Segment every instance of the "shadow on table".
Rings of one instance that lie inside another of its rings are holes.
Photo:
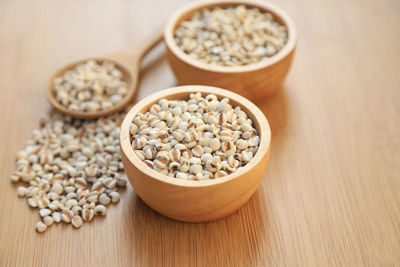
[[[260,257],[265,257],[263,250],[268,246],[267,227],[268,215],[261,193],[259,189],[252,198],[242,207],[231,215],[216,221],[205,223],[185,223],[173,220],[163,216],[152,210],[138,197],[134,193],[127,209],[131,210],[125,229],[130,232],[131,238],[124,239],[125,245],[132,254],[132,260],[138,264],[157,265],[161,263],[166,266],[191,266],[195,265],[208,266],[242,264],[249,266],[259,263]]]
[[[273,136],[280,136],[282,130],[284,130],[288,120],[287,115],[288,117],[288,109],[289,109],[287,101],[288,88],[283,86],[276,90],[278,91],[266,99],[261,103],[257,103],[257,105],[263,112],[267,118],[270,124],[271,129]]]
[[[278,88],[276,92],[261,103],[257,103],[257,105],[263,112],[267,118],[270,125],[272,135],[271,142],[271,157],[276,157],[273,155],[278,155],[281,149],[283,149],[283,145],[285,142],[285,138],[287,134],[287,125],[289,120],[290,108],[288,101],[289,88],[284,87]]]

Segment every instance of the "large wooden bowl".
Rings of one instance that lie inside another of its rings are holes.
[[[164,38],[167,50],[167,58],[174,74],[179,84],[183,85],[194,84],[201,84],[215,86],[231,90],[256,102],[261,101],[279,87],[285,78],[291,65],[296,46],[297,38],[297,33],[294,24],[288,15],[282,10],[276,6],[268,2],[253,0],[211,0],[192,3],[180,9],[171,16],[167,23],[164,33]],[[288,40],[284,47],[276,54],[268,59],[258,63],[241,66],[215,66],[202,62],[191,57],[179,48],[174,39],[174,32],[181,22],[188,19],[195,12],[204,8],[223,7],[239,5],[240,4],[251,7],[256,7],[263,11],[268,11],[273,15],[274,19],[286,26],[288,33]]]
[[[218,88],[206,86],[183,86],[163,90],[149,96],[134,106],[125,117],[121,127],[120,142],[122,159],[125,171],[131,184],[140,198],[152,208],[163,215],[177,220],[191,222],[201,222],[215,220],[225,216],[236,210],[246,202],[254,193],[265,174],[270,152],[271,131],[267,120],[262,111],[247,99],[229,91]],[[131,140],[129,129],[131,122],[138,112],[145,112],[161,98],[172,99],[188,99],[191,92],[200,92],[204,94],[214,93],[218,98],[229,97],[233,106],[240,106],[253,121],[260,136],[260,143],[259,148],[253,159],[241,169],[224,177],[205,181],[193,181],[177,179],[160,173],[150,168],[138,158],[131,146]]]

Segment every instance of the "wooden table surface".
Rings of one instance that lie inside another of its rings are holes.
[[[53,71],[70,61],[133,47],[165,21],[170,13],[183,4],[184,0],[115,1],[95,0],[81,1],[41,0],[35,1],[1,0],[0,5],[0,257],[0,266],[269,266],[400,266],[400,52],[400,1],[348,0],[273,0],[293,16],[299,35],[298,51],[288,78],[280,91],[260,105],[270,122],[273,136],[271,157],[267,173],[254,197],[237,212],[219,221],[201,224],[179,223],[155,213],[138,198],[130,186],[123,192],[121,202],[111,208],[104,219],[97,219],[77,230],[65,225],[55,225],[43,234],[37,234],[33,228],[39,217],[37,211],[29,209],[24,200],[18,198],[9,177],[13,169],[15,152],[21,149],[38,123],[39,115],[51,110],[44,97],[45,84]],[[145,65],[138,100],[163,88],[174,86],[175,80],[163,55],[164,47],[159,47],[150,57]]]

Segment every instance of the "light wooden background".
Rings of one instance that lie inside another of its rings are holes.
[[[184,4],[185,0],[109,1],[100,0],[72,1],[53,0],[41,1],[0,0],[0,266],[270,266],[400,266],[400,1],[348,0],[273,0],[292,15],[298,28],[299,36],[298,50],[289,76],[281,91],[260,106],[269,119],[273,133],[271,158],[267,174],[255,196],[237,212],[219,221],[201,224],[180,223],[158,215],[138,199],[130,186],[122,193],[121,203],[109,209],[108,215],[76,230],[64,225],[53,226],[44,235],[37,234],[33,227],[40,216],[15,195],[15,189],[8,178],[13,169],[14,155],[24,144],[37,124],[39,115],[50,110],[44,96],[45,84],[54,70],[70,61],[133,47],[165,20],[172,11]],[[160,47],[147,62],[140,88],[139,99],[161,89],[176,85]]]

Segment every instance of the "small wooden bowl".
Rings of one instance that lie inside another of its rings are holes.
[[[163,215],[177,220],[189,222],[204,222],[218,219],[231,213],[243,205],[254,193],[265,174],[270,153],[271,131],[267,120],[262,111],[251,102],[245,98],[229,91],[215,87],[203,86],[181,86],[163,90],[149,96],[135,105],[127,114],[121,126],[120,141],[122,159],[125,171],[131,184],[140,198],[152,208]],[[145,112],[162,98],[171,99],[188,99],[191,92],[200,92],[204,94],[214,93],[219,98],[229,97],[233,106],[240,106],[248,115],[252,119],[260,137],[260,146],[253,159],[241,169],[225,177],[203,181],[193,181],[177,179],[163,174],[151,169],[138,158],[131,146],[131,140],[129,129],[131,122],[138,112]]]
[[[282,10],[276,6],[267,2],[255,0],[210,0],[208,1],[202,1],[189,4],[173,14],[168,21],[164,33],[164,38],[167,49],[167,58],[175,76],[179,84],[183,85],[194,84],[202,84],[215,86],[225,88],[240,94],[256,102],[260,101],[270,94],[281,85],[289,70],[295,51],[297,39],[297,33],[294,24],[288,15]],[[270,12],[277,21],[286,26],[288,33],[288,38],[287,42],[279,52],[266,60],[257,63],[241,66],[234,66],[232,67],[211,65],[192,58],[178,47],[174,39],[174,32],[181,22],[190,18],[193,13],[205,8],[235,6],[241,4],[250,7],[256,7],[263,11]]]

